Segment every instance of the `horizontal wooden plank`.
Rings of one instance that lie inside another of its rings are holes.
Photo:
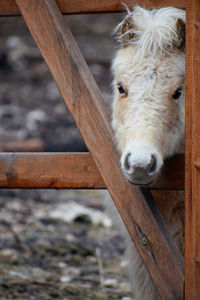
[[[63,188],[90,189],[97,189],[106,188],[103,180],[93,160],[92,156],[88,153],[0,153],[0,188],[54,188],[59,189]],[[184,155],[178,155],[166,162],[161,174],[155,182],[150,185],[151,189],[184,189]]]
[[[0,153],[0,188],[54,188],[58,189],[65,188],[75,188],[80,189],[85,188],[89,189],[104,188],[105,186],[104,182],[90,154],[86,153],[77,154],[71,153],[66,154],[64,153]]]
[[[124,7],[121,2],[126,3],[128,7],[132,8],[135,4],[149,8],[156,7],[172,6],[181,8],[185,8],[185,0],[145,0],[147,1],[141,0],[137,0],[136,2],[132,0],[119,1],[117,0],[101,0],[103,1],[95,0],[86,1],[84,0],[73,0],[69,1],[65,0],[56,0],[57,3],[60,9],[63,14],[78,14],[82,13],[107,12],[119,12],[124,10]],[[20,13],[17,5],[16,4],[15,0],[0,0],[0,15],[19,15]]]

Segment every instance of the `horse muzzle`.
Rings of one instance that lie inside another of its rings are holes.
[[[143,185],[150,184],[155,178],[157,174],[158,169],[157,166],[157,161],[156,156],[152,154],[150,158],[149,162],[140,161],[142,162],[137,161],[134,163],[131,159],[131,153],[128,153],[125,158],[122,169],[126,177],[131,183],[139,185]]]

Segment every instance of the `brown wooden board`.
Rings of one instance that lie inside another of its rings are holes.
[[[185,212],[186,220],[185,243],[185,295],[187,300],[195,300],[200,299],[200,220],[200,171],[199,167],[200,157],[200,83],[199,85],[200,77],[200,2],[195,0],[186,0],[187,8],[187,13],[186,58],[186,208]]]
[[[64,153],[2,153],[0,156],[0,188],[57,188],[55,189],[64,188],[75,188],[80,189],[85,188],[89,189],[100,188],[105,188],[105,185],[99,172],[90,154],[86,153],[77,154],[71,153],[66,154]]]
[[[63,14],[72,14],[102,12],[117,12],[125,10],[122,2],[126,4],[131,8],[136,5],[138,5],[149,8],[156,7],[173,6],[181,8],[185,8],[185,0],[136,0],[138,1],[128,0],[121,1],[115,0],[92,0],[88,1],[84,0],[56,0],[57,3],[60,9]],[[0,15],[19,15],[20,12],[16,4],[15,0],[0,0]]]
[[[83,189],[98,189],[107,188],[95,164],[91,154],[87,153],[0,153],[0,188],[54,188],[59,189],[64,188]],[[180,189],[184,189],[184,155],[178,155],[168,161],[167,161],[158,179],[148,187],[152,189],[173,189],[171,190]]]
[[[61,14],[54,0],[40,0],[36,1],[26,0],[18,0],[16,1],[25,20],[43,56],[47,63],[57,85],[90,151],[104,181],[120,213],[125,224],[157,287],[162,299],[182,299],[183,295],[183,259],[170,235],[164,222],[156,206],[153,201],[149,204],[144,198],[139,188],[134,186],[129,183],[125,179],[119,166],[119,156],[116,151],[112,138],[112,134],[107,107],[105,105],[100,92],[86,64],[76,43]],[[142,246],[141,241],[141,236],[145,236],[148,242],[146,247]]]

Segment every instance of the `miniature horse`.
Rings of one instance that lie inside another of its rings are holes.
[[[112,109],[112,124],[118,149],[121,154],[121,167],[127,180],[134,184],[145,185],[150,183],[159,175],[165,159],[182,150],[184,145],[185,99],[184,91],[185,77],[185,10],[169,7],[159,9],[147,10],[136,6],[132,11],[128,11],[127,16],[117,27],[118,39],[120,47],[116,54],[112,64],[112,69],[114,76],[113,86],[114,98]],[[155,191],[154,196],[166,222],[182,253],[184,249],[184,197],[183,192]],[[140,300],[154,300],[160,298],[147,270],[136,249],[120,220],[118,220],[123,228],[124,234],[127,238],[127,245],[131,267],[131,277],[135,299]]]

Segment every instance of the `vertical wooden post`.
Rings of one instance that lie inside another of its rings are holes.
[[[186,210],[185,255],[185,295],[187,300],[196,300],[200,299],[200,1],[194,0],[187,0],[186,3],[187,20],[186,53]]]

